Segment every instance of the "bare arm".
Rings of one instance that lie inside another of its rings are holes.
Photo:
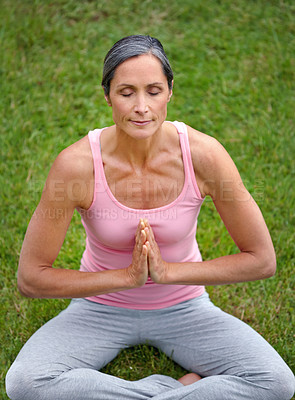
[[[148,250],[148,258],[152,279],[159,283],[174,284],[216,285],[263,279],[271,276],[275,273],[276,265],[276,258],[272,242],[267,228],[259,208],[244,186],[236,167],[225,149],[216,140],[198,134],[195,141],[191,130],[191,149],[193,162],[196,167],[196,177],[203,195],[207,195],[212,198],[216,208],[232,238],[240,250],[239,254],[227,255],[211,260],[201,262],[175,263],[166,263],[162,260],[162,267],[159,252],[150,227],[147,228]]]
[[[128,268],[98,272],[82,272],[74,270],[53,268],[52,266],[59,252],[63,242],[74,211],[76,207],[88,208],[92,202],[93,184],[93,170],[92,159],[89,155],[89,139],[85,138],[64,151],[58,156],[51,169],[40,201],[27,229],[20,256],[18,274],[18,286],[21,293],[27,297],[50,298],[67,298],[84,297],[119,291],[143,285],[147,278],[146,248],[142,245],[144,238],[140,223],[137,230],[135,241],[136,245],[133,255],[133,262]]]

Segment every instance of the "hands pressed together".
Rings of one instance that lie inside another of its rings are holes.
[[[135,287],[143,286],[146,282],[149,276],[156,283],[167,283],[166,276],[168,268],[168,264],[163,260],[157,243],[154,236],[153,231],[149,223],[146,219],[140,219],[135,236],[135,244],[132,257],[132,264],[127,269],[132,282]]]

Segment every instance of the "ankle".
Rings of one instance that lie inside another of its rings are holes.
[[[184,385],[184,386],[189,385],[198,381],[201,379],[201,376],[200,376],[195,373],[189,373],[177,380]]]

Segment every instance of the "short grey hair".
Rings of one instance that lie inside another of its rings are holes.
[[[132,35],[123,38],[116,42],[108,52],[104,60],[102,83],[105,95],[109,95],[111,81],[114,76],[116,68],[127,59],[145,54],[151,54],[158,58],[162,65],[163,71],[167,79],[169,89],[172,90],[173,73],[168,59],[161,42],[157,39],[149,36],[141,35]]]

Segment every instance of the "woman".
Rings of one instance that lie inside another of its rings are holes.
[[[35,333],[24,346],[6,377],[7,392],[12,400],[55,399],[85,400],[92,399],[213,399],[290,399],[294,391],[294,376],[282,359],[268,343],[247,325],[214,306],[205,291],[204,285],[219,285],[266,278],[274,274],[276,262],[272,241],[258,207],[243,185],[233,161],[217,141],[180,122],[166,122],[167,106],[172,94],[173,73],[160,42],[148,36],[135,35],[122,39],[111,48],[105,59],[102,83],[106,100],[113,112],[114,126],[92,131],[85,137],[62,152],[53,164],[40,202],[30,222],[21,251],[18,278],[19,291],[25,296],[44,298],[73,298],[69,307]],[[178,381],[166,376],[152,375],[134,383],[98,372],[124,348],[146,342],[162,350],[190,372]],[[203,262],[195,238],[198,213],[205,196],[210,196],[240,252]],[[75,208],[80,212],[87,236],[86,248],[81,261],[80,271],[51,268],[59,252]]]

